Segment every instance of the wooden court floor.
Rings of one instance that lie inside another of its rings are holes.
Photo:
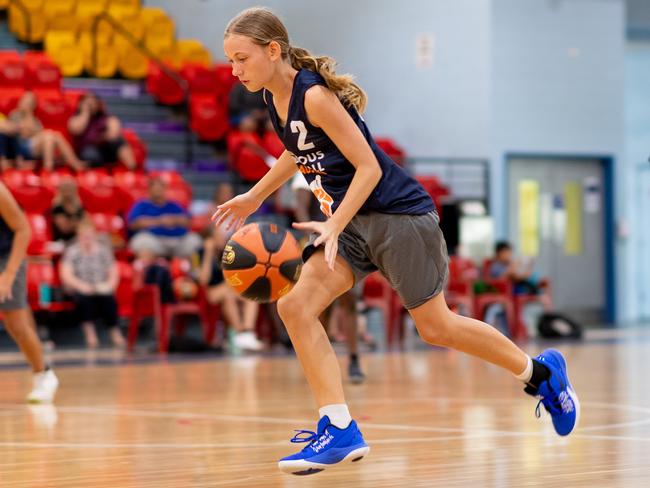
[[[362,360],[369,376],[365,385],[346,385],[349,403],[372,449],[364,461],[304,478],[281,473],[276,468],[277,459],[295,450],[288,441],[294,429],[314,429],[316,418],[313,404],[295,357],[252,357],[106,366],[61,367],[57,371],[62,383],[56,406],[27,406],[21,402],[30,385],[26,369],[0,369],[0,487],[120,487],[182,488],[187,487],[532,487],[648,487],[650,478],[650,332],[634,331],[577,345],[562,344],[558,347],[567,355],[571,376],[583,406],[580,429],[567,440],[554,436],[549,419],[535,419],[535,400],[524,395],[519,384],[503,371],[457,353],[434,349],[366,355]],[[530,352],[537,353],[543,346],[532,343]]]

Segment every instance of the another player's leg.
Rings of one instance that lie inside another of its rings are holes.
[[[358,348],[358,329],[356,305],[356,294],[353,287],[338,299],[339,315],[345,333],[349,356],[348,371],[348,378],[353,383],[358,384],[364,382],[365,376],[360,366]]]
[[[546,409],[551,415],[556,432],[560,435],[567,435],[573,431],[579,420],[580,407],[578,399],[568,379],[565,360],[558,351],[551,349],[532,359],[505,336],[489,325],[474,319],[458,315],[449,310],[444,298],[444,294],[440,293],[423,304],[409,311],[423,340],[429,343],[458,350],[485,360],[508,370],[526,384],[525,392],[538,397]]]
[[[3,310],[4,322],[8,332],[25,356],[32,368],[33,374],[33,388],[26,399],[32,403],[48,403],[52,401],[58,387],[58,380],[53,371],[45,364],[41,344],[37,334],[31,311],[27,308]]]
[[[320,418],[316,431],[300,431],[291,441],[295,443],[307,443],[306,447],[296,454],[283,458],[279,463],[280,470],[299,475],[306,475],[316,473],[343,461],[358,461],[370,451],[356,424],[351,418],[345,400],[338,361],[323,327],[318,318],[334,299],[350,289],[354,281],[353,274],[348,264],[339,255],[333,271],[328,268],[321,250],[311,256],[304,265],[299,279],[291,292],[278,301],[278,311],[286,327],[303,370],[319,407]]]

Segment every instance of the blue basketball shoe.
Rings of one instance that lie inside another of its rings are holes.
[[[291,439],[291,443],[309,443],[300,452],[283,458],[279,461],[279,467],[282,471],[296,475],[308,475],[317,473],[342,462],[353,462],[360,461],[370,450],[357,426],[356,421],[351,421],[347,428],[341,429],[331,424],[328,417],[324,416],[318,421],[317,432],[302,430],[296,430],[297,434]]]
[[[565,359],[560,352],[554,349],[547,349],[534,359],[547,367],[550,372],[550,377],[541,383],[537,390],[529,386],[524,390],[530,394],[536,396],[540,399],[535,414],[540,418],[540,403],[550,413],[556,433],[562,436],[566,436],[574,430],[578,423],[580,415],[580,406],[578,398],[571,385],[568,378]]]

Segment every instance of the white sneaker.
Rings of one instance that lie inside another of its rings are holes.
[[[52,402],[59,385],[58,379],[52,370],[48,369],[49,370],[39,373],[35,373],[33,377],[33,388],[27,398],[28,403],[50,403]]]
[[[264,343],[258,340],[254,332],[252,331],[245,331],[236,334],[233,339],[234,345],[238,348],[242,350],[255,351],[261,351],[264,347]]]

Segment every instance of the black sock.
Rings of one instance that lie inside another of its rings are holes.
[[[543,364],[535,359],[532,359],[533,369],[531,379],[525,384],[527,385],[525,389],[526,392],[532,394],[536,394],[538,389],[542,382],[546,381],[550,376],[550,370]]]
[[[358,354],[354,353],[351,353],[349,356],[350,362],[353,363],[357,363],[358,361]]]

